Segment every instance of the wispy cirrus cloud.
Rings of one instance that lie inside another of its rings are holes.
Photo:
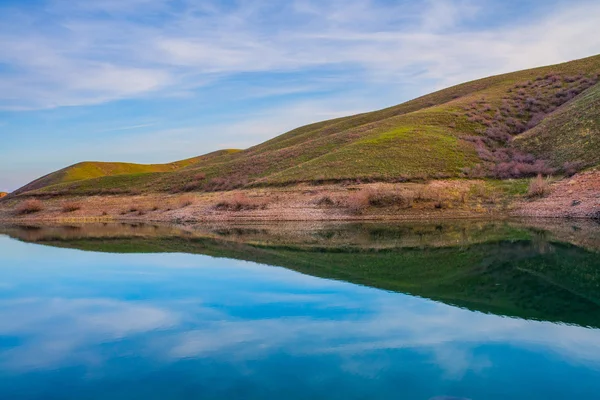
[[[600,38],[595,33],[600,10],[600,5],[587,2],[573,3],[557,3],[524,23],[516,24],[509,21],[489,28],[472,24],[475,18],[486,20],[493,17],[486,13],[486,3],[463,0],[444,0],[419,3],[366,0],[319,2],[308,0],[296,0],[292,2],[251,2],[227,3],[208,1],[199,5],[190,1],[177,2],[142,0],[127,2],[104,0],[98,2],[49,0],[45,8],[26,11],[18,6],[4,8],[0,33],[0,61],[6,68],[0,70],[0,108],[16,110],[92,104],[143,96],[164,96],[171,92],[194,89],[238,74],[262,72],[296,71],[304,69],[343,66],[346,79],[389,80],[398,85],[415,78],[436,80],[443,85],[487,74],[585,56],[600,51]]]

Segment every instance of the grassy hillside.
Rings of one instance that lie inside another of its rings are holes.
[[[516,138],[515,143],[521,148],[528,152],[545,157],[555,166],[559,166],[569,163],[575,167],[588,167],[600,164],[600,85],[597,85],[574,100],[562,107],[544,120],[537,126]]]
[[[486,78],[445,89],[387,109],[316,123],[299,128],[243,151],[220,153],[167,165],[136,167],[69,167],[34,182],[18,192],[80,194],[112,189],[139,191],[199,191],[224,190],[251,185],[278,185],[302,182],[340,181],[399,181],[449,177],[480,177],[511,178],[553,173],[573,168],[571,161],[578,157],[588,164],[600,163],[596,144],[577,137],[580,127],[569,128],[572,115],[581,115],[582,127],[595,117],[600,67],[600,55],[581,60]],[[559,151],[547,143],[561,142]],[[525,135],[528,140],[512,140]]]
[[[223,150],[201,156],[166,164],[141,164],[114,162],[81,162],[44,176],[15,191],[15,194],[38,190],[42,188],[50,189],[56,186],[77,188],[83,183],[83,188],[101,188],[106,189],[124,187],[135,187],[143,181],[150,181],[161,173],[170,173],[192,165],[197,166],[209,163],[224,155],[235,152],[239,150]],[[70,186],[64,184],[78,183]]]

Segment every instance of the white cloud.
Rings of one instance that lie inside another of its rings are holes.
[[[198,4],[188,1],[178,8],[166,1],[137,0],[132,2],[105,0],[97,2],[69,2],[54,0],[44,12],[39,10],[30,15],[14,9],[4,10],[0,32],[0,62],[9,66],[9,72],[0,72],[0,107],[4,109],[41,108],[100,103],[118,99],[152,95],[162,96],[187,90],[233,74],[251,72],[295,71],[315,67],[346,65],[350,79],[387,80],[398,87],[414,79],[415,71],[421,71],[419,78],[437,80],[440,86],[490,74],[582,57],[600,52],[600,37],[596,34],[600,4],[582,3],[562,6],[518,26],[512,24],[498,27],[465,29],[469,21],[485,12],[484,7],[467,0],[432,0],[419,6],[405,2],[387,4],[372,0],[322,2],[299,0],[290,3],[244,2],[229,8],[215,1]]]
[[[137,334],[147,333],[154,330],[167,328],[177,323],[177,318],[165,310],[142,304],[128,303],[111,299],[100,299],[26,298],[0,302],[0,314],[3,322],[0,326],[0,335],[20,335],[26,344],[2,352],[0,359],[0,365],[18,370],[54,367],[68,363],[99,363],[103,357],[89,349],[89,345],[99,345],[108,341],[114,341]]]

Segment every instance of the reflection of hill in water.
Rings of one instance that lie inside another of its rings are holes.
[[[299,224],[251,226],[186,227],[118,224],[100,224],[72,226],[3,227],[0,232],[21,240],[54,246],[104,252],[185,252],[252,261],[286,268],[319,277],[337,279],[387,290],[412,294],[479,311],[517,317],[600,327],[600,255],[596,242],[600,225],[582,223],[565,225],[531,226],[512,223],[464,222],[460,223],[382,225],[378,224],[312,225]]]

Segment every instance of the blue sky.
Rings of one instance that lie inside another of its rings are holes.
[[[513,0],[432,0],[428,1],[356,0],[256,0],[252,1],[132,0],[0,0],[0,190],[10,191],[43,174],[82,160],[125,161],[145,163],[166,162],[195,156],[221,148],[245,148],[306,123],[393,105],[436,89],[488,75],[570,60],[600,53],[600,37],[597,26],[600,19],[600,2],[584,0],[517,1]]]

